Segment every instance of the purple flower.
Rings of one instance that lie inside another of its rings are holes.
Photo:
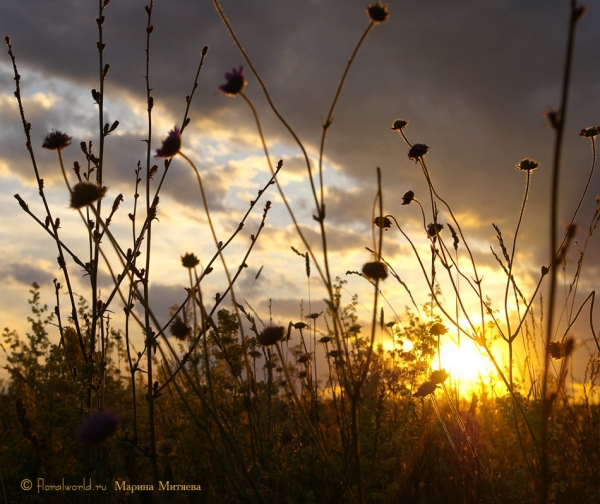
[[[241,65],[237,71],[234,67],[232,71],[225,74],[225,78],[227,82],[219,87],[220,90],[229,96],[234,96],[240,93],[246,84],[245,77],[243,72],[243,68]]]
[[[155,158],[167,158],[172,157],[178,153],[181,147],[181,134],[178,128],[176,127],[170,131],[166,139],[164,140],[161,148],[157,150]]]
[[[117,426],[120,421],[114,413],[104,411],[92,414],[79,428],[78,431],[77,436],[79,440],[87,444],[91,445],[99,443],[111,436],[116,430]]]

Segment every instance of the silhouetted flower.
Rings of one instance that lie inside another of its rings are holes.
[[[226,83],[220,86],[219,85],[219,89],[227,95],[230,96],[234,96],[240,93],[246,84],[246,82],[242,66],[241,65],[237,71],[234,67],[232,71],[225,74]]]
[[[172,157],[178,153],[181,147],[181,135],[180,130],[175,126],[174,129],[170,131],[167,137],[163,142],[161,148],[157,150],[155,158],[168,158]]]
[[[169,328],[170,333],[176,338],[182,341],[184,341],[188,338],[191,333],[191,328],[183,321],[181,317],[177,316],[172,323]]]
[[[404,129],[407,125],[408,121],[400,119],[396,119],[398,120],[395,120],[391,128],[392,130],[396,131],[400,131]]]
[[[369,262],[364,264],[362,270],[363,275],[370,279],[375,280],[383,280],[388,277],[387,267],[385,264],[379,261],[374,262]]]
[[[389,16],[389,12],[387,10],[387,4],[384,5],[379,1],[374,4],[370,4],[367,9],[367,12],[371,20],[377,24],[385,22]]]
[[[556,341],[550,342],[548,349],[549,353],[552,358],[557,360],[569,356],[573,352],[574,346],[574,339],[570,338],[562,342]]]
[[[407,205],[411,203],[413,201],[414,197],[414,192],[411,190],[408,191],[403,194],[402,199],[402,205]]]
[[[443,228],[443,224],[437,223],[430,223],[427,227],[427,233],[428,237],[432,238],[439,234]]]
[[[117,426],[120,421],[114,413],[104,411],[92,414],[79,428],[77,435],[79,440],[87,444],[91,445],[99,443],[111,436],[116,430]]]
[[[431,376],[430,381],[431,382],[435,384],[440,384],[444,382],[450,375],[446,371],[442,369],[443,370],[437,370],[432,372]]]
[[[70,206],[73,208],[78,209],[90,204],[104,197],[108,188],[102,187],[97,183],[86,181],[81,181],[74,186],[71,195],[71,201]]]
[[[192,269],[193,268],[199,264],[199,259],[192,253],[186,253],[185,255],[181,257],[182,263],[182,265],[186,268]]]
[[[387,217],[377,217],[374,219],[374,223],[377,227],[385,229],[386,230],[390,228],[392,224],[390,219]]]
[[[436,323],[431,326],[430,330],[430,334],[437,336],[446,334],[447,332],[447,328],[443,325],[439,323]]]
[[[438,388],[437,384],[431,381],[426,381],[428,382],[423,383],[419,388],[413,395],[413,397],[424,397],[433,393]]]
[[[281,326],[268,326],[263,329],[263,331],[258,335],[257,339],[260,344],[264,346],[270,346],[275,344],[284,338],[285,328]]]
[[[593,138],[599,135],[600,133],[600,126],[596,126],[592,127],[589,127],[582,129],[579,133],[580,136],[584,138]]]
[[[535,170],[538,166],[539,168],[539,163],[535,161],[528,158],[524,158],[516,167],[517,169],[521,171],[527,171],[529,172]]]
[[[408,154],[408,158],[412,160],[418,161],[418,158],[421,158],[426,155],[429,149],[428,145],[422,144],[414,144],[410,149]]]
[[[71,144],[72,138],[66,134],[53,129],[52,132],[46,135],[42,147],[51,150],[61,150],[65,148]]]

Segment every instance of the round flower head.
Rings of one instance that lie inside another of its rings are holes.
[[[437,223],[430,223],[427,227],[427,234],[429,238],[433,238],[441,232],[443,228],[443,224]]]
[[[432,372],[431,376],[430,381],[431,382],[435,384],[440,384],[442,383],[451,375],[443,369],[441,370],[437,370]]]
[[[375,262],[369,262],[364,264],[362,270],[363,275],[370,279],[375,280],[383,280],[387,278],[388,274],[387,270],[387,266],[381,262],[377,261]]]
[[[218,87],[224,93],[229,96],[234,96],[240,93],[246,84],[245,78],[242,65],[237,70],[233,67],[232,71],[225,74],[226,83]]]
[[[75,185],[71,193],[71,202],[70,206],[73,208],[78,209],[90,204],[104,197],[108,188],[103,187],[96,183],[87,181],[82,181]]]
[[[431,394],[435,392],[435,391],[438,387],[438,385],[432,381],[428,381],[428,382],[423,383],[419,388],[413,395],[413,397],[424,397]]]
[[[593,138],[599,135],[600,135],[600,126],[594,126],[596,127],[591,127],[585,128],[580,131],[579,135],[584,138]]]
[[[172,157],[178,153],[181,147],[181,134],[178,128],[176,127],[170,131],[166,139],[164,140],[161,148],[157,150],[155,158],[168,158]]]
[[[367,12],[370,18],[374,23],[379,24],[385,22],[389,16],[389,12],[387,10],[387,4],[384,5],[379,1],[374,4],[370,4],[367,9]]]
[[[408,154],[408,158],[412,160],[418,161],[418,158],[421,158],[426,155],[429,149],[428,145],[422,144],[414,144],[410,149]]]
[[[525,171],[529,172],[535,170],[538,166],[539,168],[539,163],[531,159],[527,158],[525,158],[517,165],[516,166],[517,169],[521,171]]]
[[[112,435],[116,430],[119,420],[115,414],[106,411],[93,414],[79,427],[77,435],[79,440],[90,445],[100,443]]]
[[[260,344],[264,346],[270,346],[275,344],[279,341],[283,339],[285,330],[285,328],[281,326],[268,326],[263,329],[263,331],[258,335],[257,339]]]
[[[398,120],[395,120],[391,128],[392,130],[396,131],[400,131],[404,129],[407,125],[408,121],[400,119],[396,119]]]
[[[177,316],[170,326],[169,329],[171,334],[176,338],[182,341],[184,341],[190,336],[191,332],[191,328],[185,323],[181,317]]]
[[[71,144],[72,138],[66,134],[53,129],[51,133],[47,134],[42,145],[43,148],[51,150],[61,150],[65,148]]]
[[[390,229],[392,224],[390,219],[387,217],[381,217],[379,216],[374,219],[374,223],[377,227],[382,228],[385,230]]]
[[[181,257],[182,263],[182,265],[186,268],[191,269],[198,265],[200,261],[199,260],[193,253],[186,253],[185,255]]]
[[[411,203],[413,201],[414,197],[414,192],[411,190],[408,191],[403,194],[402,199],[402,205],[407,205]]]
[[[430,330],[430,334],[437,336],[443,335],[447,333],[447,328],[443,325],[439,323],[436,323],[431,326]]]

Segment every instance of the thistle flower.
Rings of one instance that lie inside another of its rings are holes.
[[[403,194],[402,199],[402,205],[407,205],[411,203],[413,201],[414,197],[414,192],[411,190],[408,191]]]
[[[115,414],[106,411],[93,414],[79,427],[77,435],[79,440],[89,445],[100,443],[112,435],[116,430],[117,426],[120,421]]]
[[[430,330],[430,334],[437,336],[443,335],[447,333],[447,328],[443,325],[439,323],[436,323],[431,326]]]
[[[263,330],[257,337],[259,343],[264,346],[270,346],[275,344],[284,338],[285,328],[281,326],[266,326]]]
[[[367,9],[368,15],[373,22],[377,24],[380,24],[386,21],[389,16],[389,12],[387,10],[387,3],[385,5],[378,1],[374,4],[370,4]]]
[[[56,130],[52,130],[52,132],[47,134],[42,145],[43,148],[51,150],[61,150],[65,148],[71,144],[72,138],[66,134]]]
[[[521,171],[525,171],[530,172],[534,170],[539,167],[539,163],[531,159],[527,158],[524,158],[520,163],[516,165],[516,168]]]
[[[104,197],[108,188],[103,187],[96,183],[87,181],[82,181],[75,185],[71,193],[71,201],[70,206],[73,208],[78,209],[90,204]]]
[[[390,229],[392,224],[390,219],[387,217],[381,217],[379,216],[374,219],[374,223],[377,227],[382,228],[385,230]]]
[[[241,65],[237,71],[234,67],[232,71],[225,74],[226,83],[218,87],[220,90],[227,95],[232,97],[240,93],[244,87],[247,83],[244,74],[243,69]]]
[[[175,156],[179,151],[181,147],[181,135],[180,130],[175,126],[174,129],[170,131],[167,137],[163,142],[161,148],[157,150],[155,157],[158,158],[169,158]]]
[[[429,149],[428,145],[422,144],[414,144],[410,149],[408,154],[408,158],[417,162],[419,158],[423,157],[428,153]]]
[[[364,264],[362,270],[363,275],[368,278],[374,280],[383,280],[387,278],[388,274],[387,270],[387,266],[381,262],[377,261],[375,262],[369,262]]]
[[[199,263],[199,259],[192,253],[186,253],[185,255],[181,257],[182,263],[182,265],[186,268],[191,269],[198,265]]]
[[[432,238],[438,235],[443,229],[443,224],[437,223],[430,223],[427,227],[427,234],[429,238]]]
[[[181,317],[177,316],[169,328],[170,333],[176,338],[182,341],[184,341],[190,336],[191,332],[191,328],[183,321]]]
[[[428,381],[424,383],[419,387],[419,389],[413,395],[413,397],[424,397],[431,394],[435,392],[435,391],[438,387],[438,385],[432,381]]]

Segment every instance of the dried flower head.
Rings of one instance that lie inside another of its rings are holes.
[[[158,158],[169,158],[175,156],[179,151],[181,147],[181,135],[180,130],[175,126],[174,129],[170,131],[167,137],[163,142],[161,148],[157,150],[155,157]]]
[[[79,440],[87,444],[91,445],[99,443],[111,436],[115,432],[120,419],[113,413],[105,411],[92,414],[79,428],[78,431],[77,436]]]
[[[589,127],[582,129],[579,133],[580,136],[584,138],[593,138],[599,135],[600,135],[600,126],[592,126],[594,127]]]
[[[447,333],[447,328],[443,325],[439,323],[436,323],[431,326],[430,330],[430,334],[437,336],[443,335]]]
[[[257,339],[260,344],[264,346],[270,346],[275,344],[279,341],[283,339],[285,332],[285,328],[281,326],[268,326],[263,329],[263,331],[258,335]]]
[[[414,197],[414,192],[411,190],[408,191],[403,194],[402,199],[402,205],[407,205],[411,203],[413,201]]]
[[[396,119],[398,120],[395,120],[391,128],[392,130],[396,131],[400,131],[404,129],[408,124],[408,121],[400,119]]]
[[[416,163],[420,157],[421,158],[427,154],[429,150],[428,146],[424,144],[414,144],[410,149],[408,154],[408,158],[411,160],[415,160]]]
[[[427,227],[427,234],[429,238],[432,238],[438,235],[443,229],[443,224],[437,223],[430,223]]]
[[[192,253],[186,253],[185,255],[181,257],[182,263],[182,265],[186,268],[191,269],[197,266],[200,262],[198,258]]]
[[[367,9],[367,13],[370,18],[374,23],[379,24],[385,22],[389,16],[389,12],[387,10],[387,4],[383,4],[379,1],[374,4],[370,4]]]
[[[66,134],[56,130],[52,130],[52,132],[47,134],[42,145],[43,148],[51,150],[61,150],[65,148],[71,144],[72,138]]]
[[[390,229],[392,224],[390,219],[387,217],[381,217],[379,216],[374,219],[374,223],[377,227],[382,228],[385,230]]]
[[[247,82],[246,82],[242,65],[237,70],[233,67],[232,71],[225,74],[226,83],[218,87],[220,90],[227,95],[232,97],[240,93],[243,89]]]
[[[437,370],[432,372],[431,376],[430,381],[431,382],[435,384],[441,384],[450,376],[449,373],[442,369],[443,370]]]
[[[527,158],[524,158],[520,163],[516,165],[516,168],[521,171],[525,171],[530,172],[534,170],[539,167],[539,163],[531,159]]]
[[[561,342],[557,341],[550,342],[548,349],[550,356],[554,359],[558,360],[571,355],[573,351],[574,347],[574,341],[571,337],[566,340]]]
[[[106,193],[107,189],[94,182],[85,181],[81,181],[74,186],[71,195],[71,201],[70,206],[73,208],[78,209],[90,204],[104,197]]]
[[[191,328],[183,321],[181,317],[177,316],[172,323],[169,328],[170,333],[176,338],[182,341],[184,341],[190,336],[191,332]]]
[[[428,381],[424,383],[419,387],[419,389],[413,395],[413,397],[424,397],[431,394],[435,392],[435,391],[438,387],[438,385],[432,381]]]
[[[364,276],[370,279],[375,280],[383,280],[387,278],[388,274],[387,270],[387,266],[383,263],[379,261],[369,262],[364,264],[362,268],[362,272]]]

